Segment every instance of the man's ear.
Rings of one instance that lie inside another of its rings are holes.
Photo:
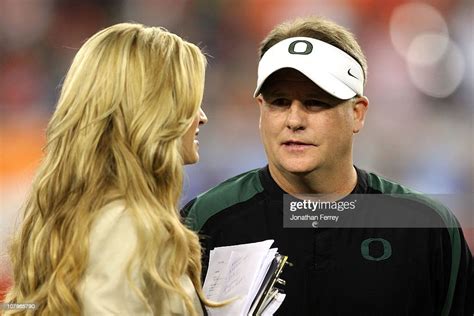
[[[264,100],[262,94],[259,94],[255,99],[257,104],[258,104],[260,112],[259,121],[259,130],[261,127],[261,122],[262,112],[262,108],[264,104],[265,101]]]
[[[366,113],[368,109],[369,103],[369,101],[367,97],[363,96],[359,96],[354,99],[352,104],[353,116],[354,123],[353,126],[353,133],[357,133],[361,130],[364,125]]]
[[[259,94],[255,99],[258,105],[261,106],[263,105],[264,101],[262,94]]]

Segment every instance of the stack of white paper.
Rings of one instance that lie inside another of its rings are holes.
[[[220,247],[211,250],[208,269],[203,288],[207,298],[214,301],[221,301],[235,298],[236,300],[230,304],[220,308],[208,309],[209,316],[234,315],[248,315],[253,301],[257,294],[268,271],[271,264],[277,253],[277,248],[270,248],[274,240],[265,240],[267,241],[232,246]],[[265,315],[272,315],[281,304],[285,295],[276,293],[274,301],[265,309]]]

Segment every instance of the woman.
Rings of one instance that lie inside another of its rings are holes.
[[[197,236],[181,224],[177,209],[182,186],[182,164],[196,163],[199,158],[197,136],[199,125],[208,122],[200,107],[203,95],[206,58],[196,46],[161,28],[124,23],[115,25],[99,32],[87,41],[78,52],[66,77],[56,109],[48,126],[45,155],[25,205],[22,226],[12,245],[11,254],[14,272],[14,284],[6,298],[7,303],[37,303],[34,313],[55,315],[76,314],[106,315],[110,314],[139,315],[147,314],[168,315],[182,314],[199,315],[203,313],[200,301],[209,306],[219,306],[205,299],[200,285],[201,249]]]

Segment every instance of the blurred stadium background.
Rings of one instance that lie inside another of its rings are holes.
[[[472,197],[474,190],[474,151],[473,142],[474,102],[474,8],[472,0],[433,0],[417,1],[393,0],[129,0],[0,0],[0,290],[9,284],[9,266],[5,251],[8,239],[17,224],[18,211],[41,156],[46,124],[55,106],[60,84],[75,53],[83,41],[100,29],[118,22],[133,21],[149,25],[160,25],[199,45],[210,55],[204,104],[209,122],[200,132],[201,163],[186,168],[187,175],[183,203],[226,178],[266,163],[258,132],[258,110],[252,98],[256,77],[258,44],[275,24],[292,17],[313,14],[326,16],[347,27],[355,33],[368,58],[369,72],[366,94],[371,102],[366,128],[356,138],[355,159],[357,166],[376,172],[423,192],[433,194],[468,194]],[[470,208],[463,215],[457,214],[473,250],[474,246],[473,222]]]

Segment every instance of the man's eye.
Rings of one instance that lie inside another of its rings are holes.
[[[312,107],[330,107],[331,105],[325,102],[319,100],[313,99],[315,100],[307,100],[304,102],[305,106]]]
[[[272,106],[273,105],[280,106],[287,106],[291,105],[291,101],[287,99],[283,98],[278,98],[271,101]]]

